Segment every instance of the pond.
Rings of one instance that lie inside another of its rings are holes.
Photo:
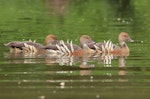
[[[19,98],[24,99],[63,99],[117,99],[149,99],[150,85],[150,45],[149,41],[150,23],[149,0],[144,0],[140,1],[134,0],[0,0],[0,51],[0,99],[15,99]],[[126,43],[130,49],[130,55],[126,57],[121,56],[115,57],[105,56],[107,55],[96,57],[76,57],[60,56],[48,54],[18,54],[10,53],[8,48],[3,44],[13,41],[23,41],[31,39],[44,45],[44,39],[49,34],[54,34],[61,40],[72,40],[72,42],[79,45],[79,40],[80,36],[85,34],[90,36],[96,42],[102,42],[105,40],[111,40],[115,43],[118,43],[118,34],[123,31],[127,32],[134,41],[133,43]]]

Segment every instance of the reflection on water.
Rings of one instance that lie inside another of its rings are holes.
[[[1,96],[4,97],[7,90],[11,90],[11,96],[16,97],[16,95],[21,96],[20,94],[25,97],[30,96],[42,99],[49,97],[58,98],[63,98],[70,97],[75,98],[80,97],[81,94],[85,94],[90,98],[88,99],[94,98],[98,98],[106,96],[116,98],[114,95],[115,93],[118,98],[122,95],[127,95],[124,97],[132,97],[132,95],[135,95],[140,92],[138,88],[147,87],[149,82],[150,81],[145,81],[150,77],[144,75],[144,74],[137,76],[134,74],[138,74],[142,68],[127,67],[126,64],[128,62],[128,58],[123,56],[118,56],[118,57],[111,55],[102,55],[90,57],[75,57],[54,55],[48,54],[50,55],[34,54],[15,54],[5,53],[4,58],[7,63],[3,66],[1,66],[1,72],[0,74],[1,78],[0,83],[1,87],[0,89],[8,89],[3,91]],[[133,91],[137,92],[128,96],[129,92]],[[145,69],[146,70],[142,73],[150,71]],[[147,88],[142,91],[148,91]],[[75,92],[79,92],[80,93],[72,94]],[[144,95],[149,96],[145,92]],[[14,92],[19,91],[17,94]],[[87,94],[88,91],[91,94]],[[46,65],[39,65],[44,64]],[[116,64],[113,63],[116,62]]]
[[[15,54],[9,53],[5,53],[4,56],[7,60],[7,63],[12,64],[28,64],[32,63],[36,64],[41,63],[45,63],[46,65],[50,65],[69,66],[77,66],[81,69],[80,71],[80,75],[92,75],[91,70],[93,68],[95,68],[95,63],[100,64],[104,67],[112,67],[112,61],[113,59],[118,60],[118,67],[121,68],[125,68],[125,59],[128,57],[122,56],[113,56],[112,54],[108,55],[101,54],[98,56],[99,55],[94,56],[86,57],[88,56],[79,57],[66,55],[50,54],[41,54],[25,53]],[[126,73],[127,72],[123,69],[122,69],[117,73],[120,75],[125,75]],[[105,73],[110,75],[112,74],[110,73]]]
[[[55,71],[57,72],[52,71],[48,71],[44,72],[47,74],[58,73],[68,73],[70,71],[71,74],[72,72],[72,70],[69,70],[72,68],[74,72],[74,69],[80,70],[80,75],[92,75],[92,69],[97,68],[96,65],[97,64],[101,64],[102,67],[107,68],[116,68],[112,67],[112,61],[114,60],[118,60],[118,69],[119,67],[118,75],[126,75],[126,70],[125,72],[126,64],[126,58],[128,57],[122,56],[113,56],[112,54],[108,55],[104,55],[102,54],[98,56],[86,57],[79,57],[63,55],[49,54],[40,54],[26,53],[14,54],[10,53],[6,53],[5,52],[4,57],[7,61],[7,64],[38,64],[43,63],[48,66],[55,66],[53,65],[60,66],[69,66],[68,71]],[[110,73],[112,72],[107,72],[103,74],[105,74],[109,76],[113,75]]]
[[[10,63],[16,63],[14,64],[20,63],[18,64],[25,63],[40,63],[39,59],[44,60],[43,62],[41,60],[41,63],[45,63],[48,65],[54,64],[58,64],[62,66],[64,65],[66,66],[70,66],[75,65],[75,64],[80,62],[80,67],[83,68],[89,68],[94,67],[94,63],[93,65],[88,65],[88,62],[95,61],[97,60],[99,64],[104,64],[104,66],[109,67],[111,67],[111,63],[112,59],[117,59],[117,56],[113,56],[112,54],[108,54],[108,55],[103,54],[92,56],[86,56],[80,57],[67,55],[57,54],[46,54],[30,53],[5,53],[4,56],[6,59],[10,60]],[[125,66],[125,57],[119,57],[119,65],[121,66]],[[14,61],[11,61],[12,60]]]

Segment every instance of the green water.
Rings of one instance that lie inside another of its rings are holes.
[[[150,23],[149,0],[79,0],[0,0],[0,71],[0,98],[3,99],[70,99],[143,99],[149,99],[150,85],[150,59],[149,55],[150,45],[149,41]],[[11,54],[9,53],[9,49],[2,44],[12,41],[19,41],[33,39],[40,43],[44,44],[44,39],[46,35],[51,34],[57,35],[59,39],[67,40],[68,39],[73,41],[74,43],[79,44],[79,37],[84,34],[90,35],[95,42],[111,39],[115,43],[117,43],[117,36],[122,31],[127,32],[135,42],[133,43],[127,43],[131,51],[129,57],[117,57],[111,60],[111,64],[107,64],[104,60],[97,57],[85,58],[56,57],[51,55],[33,55]],[[119,59],[123,59],[124,63],[120,62]]]

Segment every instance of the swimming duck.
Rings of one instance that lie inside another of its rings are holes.
[[[29,52],[37,53],[39,51],[44,51],[44,49],[51,49],[49,48],[53,49],[57,49],[55,45],[54,47],[53,44],[56,44],[58,41],[56,36],[52,34],[48,34],[50,35],[46,36],[45,41],[46,46],[41,45],[43,44],[37,43],[34,41],[28,40],[30,41],[13,41],[6,44],[3,44],[6,46],[10,48],[10,52],[12,53],[16,53]]]
[[[113,45],[111,41],[107,41],[107,43],[105,42],[103,43],[99,42],[95,44],[96,47],[103,50],[103,51],[106,51],[107,48],[107,52],[113,54],[113,55],[122,56],[123,55],[124,56],[128,56],[130,51],[126,43],[127,41],[130,42],[134,42],[134,40],[132,40],[128,34],[129,33],[121,32],[118,36],[118,41],[120,45],[120,48],[118,45],[114,44]],[[104,50],[102,49],[104,49],[104,45],[106,49]],[[105,44],[110,43],[107,45]]]
[[[73,53],[77,54],[78,53],[82,55],[83,54],[99,54],[104,52],[109,51],[112,49],[112,42],[110,41],[105,42],[105,44],[100,44],[104,46],[100,46],[102,47],[101,49],[98,45],[97,47],[97,43],[93,41],[89,35],[82,35],[80,38],[80,43],[82,47],[82,50],[79,51],[79,50],[76,51],[71,54],[75,54]]]
[[[105,44],[101,44],[102,48],[100,48],[97,44],[99,43],[94,42],[91,38],[90,36],[86,35],[82,35],[80,38],[80,42],[82,47],[84,48],[83,45],[85,46],[85,45],[90,49],[95,51],[95,53],[102,53],[106,51],[106,50],[110,51],[112,46],[112,42],[110,41],[105,42]],[[103,46],[102,47],[102,45],[103,45]]]
[[[134,42],[134,40],[132,40],[130,36],[126,33],[125,32],[121,32],[118,37],[118,42],[119,40],[120,47],[115,47],[111,53],[116,55],[120,55],[124,56],[129,55],[130,50],[129,49],[126,43],[127,42]]]
[[[75,56],[81,56],[85,55],[94,54],[96,51],[90,48],[89,49],[89,45],[92,45],[94,48],[93,44],[96,42],[92,41],[92,40],[90,36],[86,35],[82,35],[80,38],[80,43],[82,48],[75,49],[75,47],[73,47],[72,42],[71,40],[70,44],[69,42],[67,46],[63,43],[62,42],[62,46],[58,46],[57,44],[58,49],[64,53],[65,54],[67,54]]]

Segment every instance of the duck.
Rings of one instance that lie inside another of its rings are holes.
[[[78,46],[78,48],[73,47],[72,42],[71,40],[70,44],[69,42],[67,46],[63,43],[62,42],[62,46],[58,46],[57,44],[58,49],[64,53],[72,56],[79,56],[79,57],[83,56],[88,55],[88,56],[95,53],[96,51],[90,48],[89,46],[92,45],[90,46],[94,47],[93,43],[94,45],[95,43],[91,38],[91,37],[87,35],[83,35],[81,36],[80,37],[80,43],[81,47],[80,48],[77,44],[76,47]]]
[[[82,35],[80,38],[80,43],[82,47],[82,48],[86,49],[85,48],[87,49],[88,47],[88,51],[91,52],[97,53],[96,54],[105,52],[106,50],[110,50],[112,46],[112,42],[109,41],[105,42],[107,44],[101,44],[103,48],[101,48],[97,45],[99,44],[92,40],[92,39],[89,35]],[[93,51],[93,50],[94,50],[95,51]]]
[[[95,46],[97,47],[94,47],[98,49],[96,50],[100,49],[104,52],[106,52],[110,54],[112,54],[116,56],[128,56],[130,51],[126,43],[127,42],[134,42],[134,40],[132,40],[128,33],[124,32],[121,32],[118,36],[118,41],[120,45],[120,46],[117,45],[112,43],[112,41],[102,42],[95,43]]]
[[[134,42],[133,38],[132,40],[131,37],[127,34],[129,33],[123,32],[121,32],[118,37],[118,42],[119,40],[120,47],[116,45],[114,46],[116,46],[111,53],[115,55],[122,56],[128,56],[130,52],[130,51],[126,43],[127,42]]]
[[[37,42],[31,40],[27,41],[15,41],[9,42],[5,44],[4,45],[10,49],[10,53],[24,53],[22,52],[29,53],[33,53],[42,52],[46,50],[44,49],[55,49],[53,50],[57,49],[56,46],[52,46],[55,45],[58,41],[58,40],[56,36],[52,34],[48,34],[50,35],[47,35],[45,39],[45,44],[47,45],[43,46],[43,45],[39,43],[35,43]]]
[[[73,55],[77,55],[75,54],[80,55],[87,55],[85,54],[90,55],[94,55],[101,54],[107,50],[108,51],[110,51],[112,48],[112,42],[108,41],[104,43],[106,44],[100,44],[104,46],[100,46],[103,48],[101,48],[98,46],[96,45],[99,44],[92,40],[92,38],[88,35],[82,35],[80,38],[80,44],[82,48],[82,50],[76,50],[73,52],[72,53]]]

